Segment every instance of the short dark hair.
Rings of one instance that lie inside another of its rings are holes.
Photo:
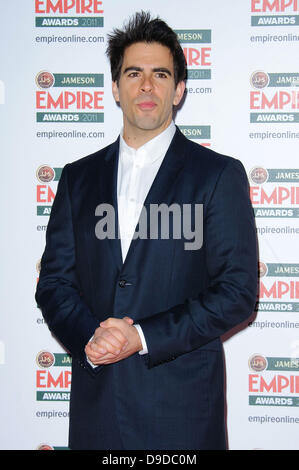
[[[112,33],[108,35],[108,45],[106,53],[110,61],[112,80],[118,82],[119,80],[125,49],[134,43],[141,42],[151,43],[156,42],[169,48],[173,56],[174,68],[174,79],[176,85],[186,78],[186,60],[181,46],[176,33],[162,20],[158,17],[152,19],[149,12],[142,11],[137,13],[128,21],[123,30],[119,29],[114,29]]]

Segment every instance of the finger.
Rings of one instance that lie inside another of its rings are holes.
[[[128,345],[128,340],[124,333],[118,328],[114,327],[110,327],[112,328],[109,328],[109,331],[124,347],[127,343]],[[108,331],[107,329],[106,331]]]
[[[107,348],[103,347],[105,346],[98,345],[94,343],[91,346],[92,351],[99,356],[103,355],[107,353]]]
[[[122,318],[124,319],[122,320],[124,320],[128,323],[132,325],[134,322],[134,320],[127,316],[126,316]]]
[[[105,352],[107,353],[105,354],[100,354],[94,353],[91,351],[90,353],[87,349],[86,352],[86,354],[88,359],[95,365],[107,364],[111,362],[115,362],[117,361],[119,356],[115,355],[112,353]]]
[[[90,359],[93,364],[97,366],[98,365],[102,365],[111,363],[116,362],[117,362],[117,357],[112,354],[109,354],[109,353],[99,358],[96,358],[92,360]]]
[[[118,362],[126,357],[127,356],[125,356],[121,354],[117,356],[113,355],[113,354],[108,353],[105,355],[96,360],[96,364],[99,365],[104,364],[108,364]]]
[[[126,337],[119,329],[113,327],[102,331],[104,332],[99,337],[103,338],[111,344],[117,348],[122,348],[128,341]]]
[[[109,361],[113,359],[117,360],[117,358],[121,356],[121,354],[117,355],[114,353],[108,352],[107,349],[105,353],[99,353],[99,349],[93,350],[95,349],[93,349],[95,345],[90,342],[85,346],[85,352],[88,358],[92,363],[97,364],[102,363],[107,360],[109,360]]]
[[[124,319],[125,318],[127,319],[127,323],[129,323],[133,322],[133,320],[127,316],[126,317],[122,318],[111,317],[101,322],[100,323],[100,327],[106,328],[113,327],[117,327],[121,328],[122,323]]]
[[[119,361],[118,356],[112,355],[114,354],[107,353],[107,354],[94,361],[94,365],[104,365],[114,363]]]
[[[100,323],[100,328],[105,328],[103,329],[112,328],[117,328],[122,331],[122,330],[124,326],[124,321],[126,325],[127,324],[132,325],[134,322],[134,320],[127,316],[126,316],[121,319],[119,318],[109,318],[106,320]]]
[[[126,336],[119,328],[110,326],[110,327],[103,328],[101,327],[96,330],[94,337],[94,339],[98,337],[102,337],[106,338],[106,339],[117,347],[123,348],[128,344],[128,340]],[[123,320],[118,319],[118,322],[122,322],[122,324],[118,323],[120,327],[124,325],[124,324]],[[116,342],[117,340],[119,343],[118,345]]]
[[[111,327],[111,319],[112,321],[114,320],[118,320],[116,319],[108,318],[105,320],[100,322],[100,328],[107,328]]]
[[[93,361],[94,360],[103,357],[103,355],[107,354],[107,351],[104,347],[100,353],[100,349],[96,349],[96,350],[92,347],[91,343],[88,343],[85,348],[85,352],[89,359]]]
[[[93,351],[97,351],[102,354],[109,352],[114,354],[118,354],[122,348],[123,347],[123,343],[119,342],[113,335],[108,332],[107,333],[97,337],[91,342],[91,347]]]
[[[94,353],[93,351],[87,348],[86,347],[86,352],[85,350],[88,359],[95,365],[105,364],[111,362],[116,362],[118,357],[118,356],[115,355],[111,353],[101,354]]]
[[[106,321],[101,323],[102,326],[98,327],[95,331],[92,341],[96,338],[104,336],[104,338],[107,333],[107,330],[109,330],[109,334],[111,334],[116,337],[119,341],[124,343],[126,341],[126,337],[124,336],[120,330],[115,327],[111,326],[111,323],[109,323],[109,319]]]
[[[91,352],[91,354],[99,356],[104,354],[107,353],[107,348],[106,348],[104,343],[96,342],[95,343],[95,338],[91,341],[90,341],[86,347],[90,348],[88,349],[89,355]]]
[[[108,342],[104,342],[102,341],[99,343],[93,343],[91,346],[93,352],[99,355],[99,357],[104,355],[108,353],[115,354],[113,355],[118,354],[118,353],[120,350],[120,348],[116,348]]]
[[[85,353],[87,358],[92,364],[97,365],[97,361],[100,360],[103,355],[96,355],[91,352],[87,349],[85,349]]]

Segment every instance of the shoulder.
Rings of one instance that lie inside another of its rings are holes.
[[[201,145],[187,138],[178,130],[177,137],[180,141],[180,143],[185,149],[185,162],[187,171],[203,175],[207,178],[218,179],[223,172],[241,173],[245,173],[244,167],[240,160],[234,157],[219,153],[207,147]]]
[[[113,158],[113,153],[118,150],[118,138],[116,141],[101,149],[93,153],[78,159],[65,165],[64,170],[71,176],[76,177],[80,175],[96,171],[98,171],[105,162],[109,157]]]

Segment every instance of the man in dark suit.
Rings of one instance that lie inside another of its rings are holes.
[[[256,297],[257,275],[256,235],[245,170],[239,160],[220,155],[185,138],[172,121],[173,106],[180,104],[185,88],[186,61],[175,33],[162,21],[142,12],[134,17],[123,30],[116,30],[109,38],[108,54],[111,62],[113,93],[123,112],[123,130],[116,142],[94,154],[67,165],[63,169],[47,230],[46,247],[42,259],[36,298],[50,329],[73,356],[70,410],[70,449],[226,449],[223,356],[220,336],[249,317],[253,310]],[[187,227],[184,220],[175,226],[175,207],[183,210],[176,213],[184,216],[184,209],[188,208],[189,233],[175,233],[178,226]],[[152,226],[152,208],[168,208]],[[202,243],[190,243],[190,233],[203,235]],[[165,215],[169,216],[169,237],[164,232]]]

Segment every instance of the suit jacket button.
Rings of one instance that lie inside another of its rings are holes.
[[[126,280],[120,280],[119,283],[119,287],[124,288],[126,284]]]

